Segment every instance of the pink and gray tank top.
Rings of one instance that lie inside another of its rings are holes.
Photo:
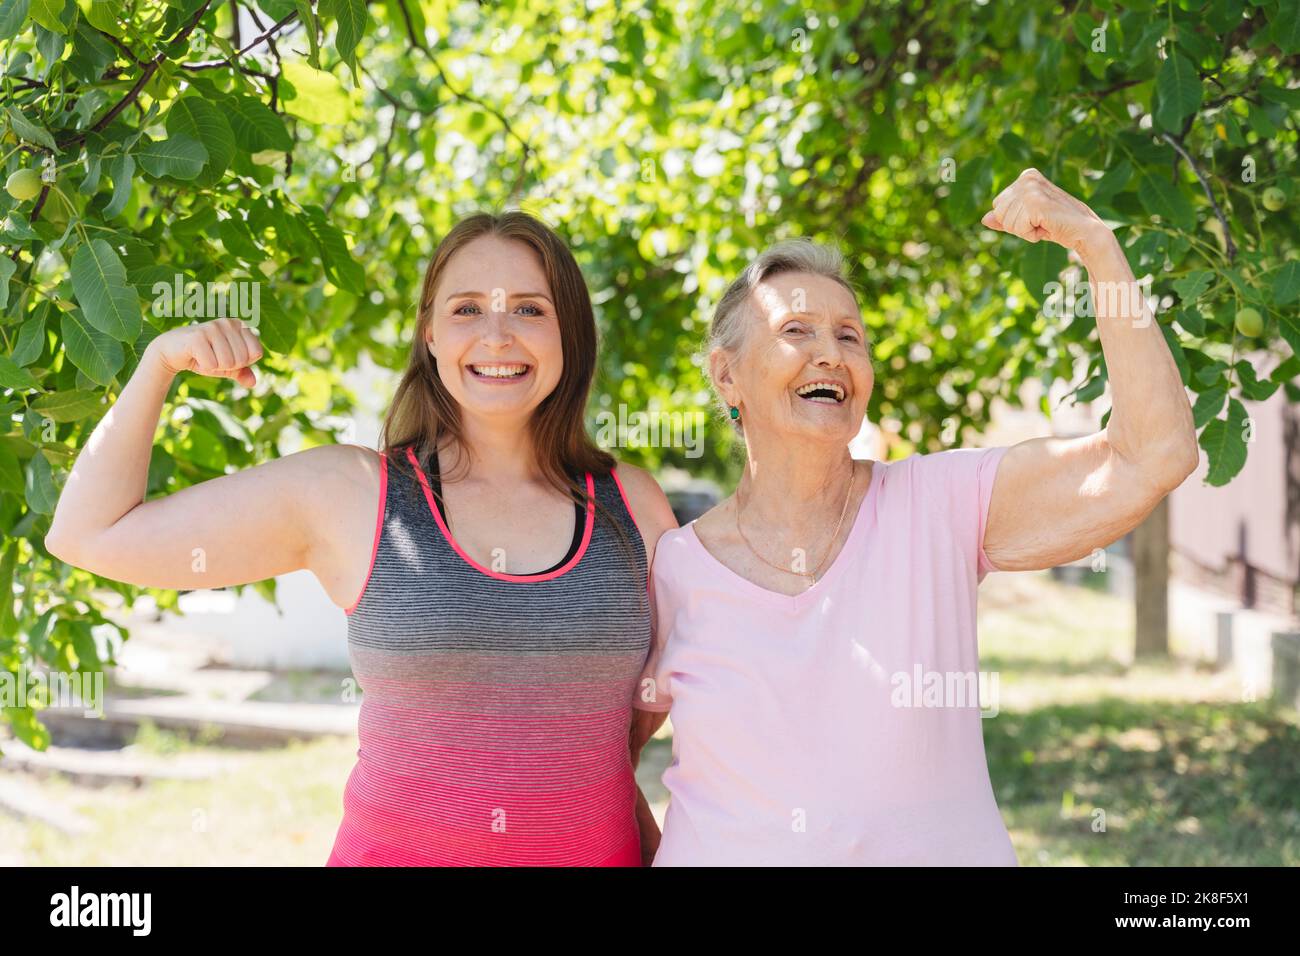
[[[454,540],[433,498],[427,469],[405,448],[401,469],[381,458],[381,493],[369,576],[358,603],[347,611],[349,655],[353,674],[362,689],[358,759],[343,794],[344,815],[327,865],[640,865],[639,840],[634,814],[636,791],[628,744],[631,701],[651,641],[645,548],[616,473],[583,476],[589,493],[620,526],[627,546],[589,502],[578,546],[560,566],[534,574],[499,573],[474,561]]]

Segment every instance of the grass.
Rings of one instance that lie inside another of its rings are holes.
[[[981,594],[981,669],[999,672],[1000,692],[998,715],[983,722],[991,782],[1022,865],[1300,865],[1300,723],[1295,712],[1264,701],[1245,701],[1234,677],[1176,657],[1171,660],[1132,660],[1131,605],[1103,593],[1055,584],[1047,576],[993,575],[988,595]]]
[[[998,714],[982,722],[992,785],[1022,865],[1300,865],[1300,723],[1295,712],[1244,699],[1234,678],[1187,661],[1131,661],[1131,607],[1098,590],[1057,584],[1046,574],[997,574],[980,587],[981,668],[998,673]],[[26,781],[54,803],[77,811],[98,827],[93,837],[69,838],[46,826],[0,816],[0,863],[26,865],[323,865],[341,818],[343,787],[356,758],[356,739],[329,739],[270,750],[231,750],[210,737],[188,738],[145,727],[135,744],[149,754],[218,754],[237,757],[230,771],[209,780],[91,788],[60,780]],[[668,796],[658,778],[671,759],[670,723],[644,752],[637,777],[660,816]],[[264,696],[284,700],[296,688],[310,699],[328,699],[338,675],[287,676]]]

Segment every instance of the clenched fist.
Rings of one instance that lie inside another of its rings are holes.
[[[1036,169],[1028,168],[1010,185],[993,199],[993,208],[981,220],[986,227],[1014,234],[1032,243],[1046,238],[1084,257],[1088,249],[1114,237],[1102,220],[1086,205],[1051,182]]]
[[[230,378],[247,388],[255,386],[256,378],[251,366],[263,356],[263,348],[255,332],[239,319],[223,318],[167,330],[153,340],[147,348],[168,372],[174,375],[182,371],[191,371],[205,376]]]

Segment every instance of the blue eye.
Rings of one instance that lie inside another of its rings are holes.
[[[467,303],[454,310],[454,314],[463,314],[463,310],[467,308],[472,308],[477,309],[477,305],[474,303]]]
[[[533,315],[539,315],[543,314],[542,310],[538,307],[534,305],[530,304],[526,304],[519,307],[526,309],[533,309]]]

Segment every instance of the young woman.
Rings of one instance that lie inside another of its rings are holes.
[[[635,783],[628,736],[633,689],[652,637],[646,575],[659,534],[676,523],[664,494],[646,472],[617,463],[584,432],[583,414],[596,364],[596,332],[589,294],[573,256],[555,233],[525,213],[471,215],[456,225],[438,246],[425,274],[410,360],[384,425],[381,454],[352,444],[313,448],[143,502],[151,444],[169,384],[182,371],[231,378],[250,389],[262,350],[254,331],[229,318],[169,330],[151,342],[137,370],[80,454],[59,502],[46,544],[52,554],[103,576],[144,586],[183,589],[223,587],[308,568],[348,618],[349,655],[364,696],[359,721],[360,750],[343,796],[344,813],[329,865],[642,865],[641,824],[648,858],[659,834]]]

